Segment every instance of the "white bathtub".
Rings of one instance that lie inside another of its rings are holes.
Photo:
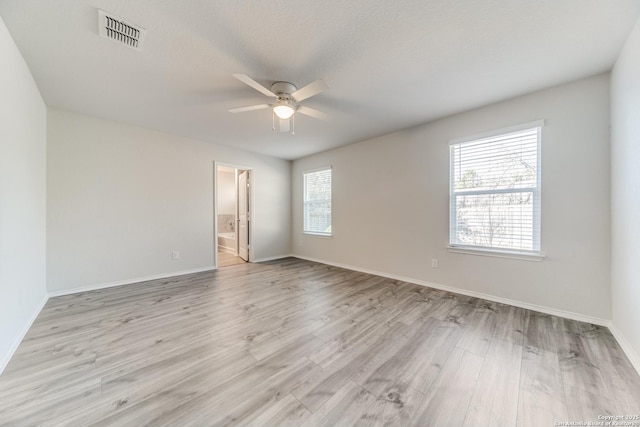
[[[218,234],[218,249],[227,252],[235,253],[237,249],[236,242],[236,232],[223,232]]]

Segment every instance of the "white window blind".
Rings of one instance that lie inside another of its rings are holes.
[[[332,234],[331,225],[331,200],[332,170],[329,168],[325,169],[304,173],[304,196],[303,219],[303,229],[304,233],[330,236]]]
[[[525,253],[540,253],[540,145],[541,125],[512,131],[494,136],[454,143],[450,147],[450,246]]]

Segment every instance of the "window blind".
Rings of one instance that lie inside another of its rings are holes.
[[[303,229],[304,233],[323,235],[331,235],[331,202],[332,170],[329,168],[325,169],[304,173],[304,184]]]
[[[450,245],[455,246],[497,250],[538,253],[540,249],[540,147],[541,127],[532,127],[493,136],[456,143],[450,146]]]

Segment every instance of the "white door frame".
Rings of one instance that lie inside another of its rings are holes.
[[[214,161],[213,168],[213,199],[214,203],[213,216],[213,231],[214,267],[218,269],[218,223],[217,219],[218,215],[218,202],[217,197],[218,193],[217,189],[218,181],[217,177],[218,171],[218,166],[222,166],[242,170],[250,172],[248,177],[250,181],[249,190],[249,209],[250,213],[249,226],[249,237],[248,258],[248,262],[252,262],[254,258],[254,226],[255,212],[254,193],[255,173],[252,167],[229,163],[224,162]],[[236,172],[236,195],[237,193],[237,170]],[[236,206],[237,204],[237,194],[236,196]]]
[[[249,246],[250,205],[249,201],[250,177],[250,171],[235,169],[237,181],[236,190],[237,195],[236,200],[236,248],[237,256],[248,262],[250,244]]]

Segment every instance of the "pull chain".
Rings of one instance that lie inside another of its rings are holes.
[[[275,131],[275,111],[274,113],[272,109],[272,131]]]
[[[292,115],[291,120],[292,118],[292,135],[295,135],[295,115],[296,114]]]

